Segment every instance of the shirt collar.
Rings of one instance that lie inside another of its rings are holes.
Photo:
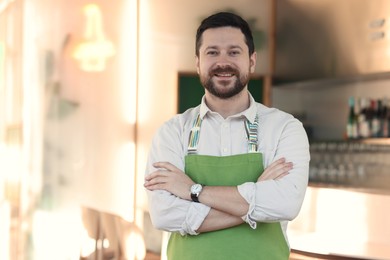
[[[235,115],[231,116],[232,117],[244,117],[252,123],[254,123],[257,112],[256,103],[254,99],[250,93],[248,92],[250,100],[250,104],[249,108]],[[201,102],[199,114],[201,119],[203,119],[206,114],[210,112],[212,112],[207,105],[205,101],[205,96],[203,96]]]

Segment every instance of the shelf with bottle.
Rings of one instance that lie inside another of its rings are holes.
[[[356,189],[372,191],[376,191],[382,193],[390,192],[390,139],[386,138],[387,145],[374,141],[382,141],[385,139],[379,138],[373,138],[362,141],[321,141],[311,142],[310,148],[311,158],[309,173],[309,181],[311,185],[317,185]]]
[[[353,140],[356,139],[368,139],[379,138],[383,139],[390,138],[390,102],[388,98],[381,98],[379,99],[363,97],[355,97],[351,96],[348,101],[349,111],[346,126],[346,131],[345,138]]]

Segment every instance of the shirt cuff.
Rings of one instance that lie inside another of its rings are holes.
[[[179,233],[183,236],[187,234],[192,235],[196,235],[200,234],[195,231],[199,229],[199,228],[209,213],[209,212],[211,208],[203,204],[195,202],[191,202],[191,204],[187,213],[186,216],[185,222],[183,224],[182,229]]]
[[[242,216],[242,218],[245,222],[249,224],[249,225],[252,229],[256,229],[257,225],[257,223],[251,216],[255,209],[255,195],[256,187],[255,183],[248,182],[237,186],[238,191],[242,197],[246,200],[249,205],[249,209],[246,215]]]

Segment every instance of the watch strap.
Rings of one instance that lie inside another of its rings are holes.
[[[198,200],[199,194],[200,193],[197,193],[193,194],[195,193],[191,193],[191,197],[192,201],[199,203],[199,198]]]

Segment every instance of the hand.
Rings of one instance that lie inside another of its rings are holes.
[[[190,195],[190,189],[194,182],[182,171],[170,163],[168,162],[158,162],[153,164],[154,167],[159,169],[145,177],[145,182],[144,187],[147,189],[152,191],[157,190],[165,190],[183,199],[191,200]]]
[[[290,162],[286,162],[285,158],[282,158],[277,160],[268,166],[261,175],[258,179],[257,182],[268,180],[276,180],[286,176],[293,167],[293,164]]]

